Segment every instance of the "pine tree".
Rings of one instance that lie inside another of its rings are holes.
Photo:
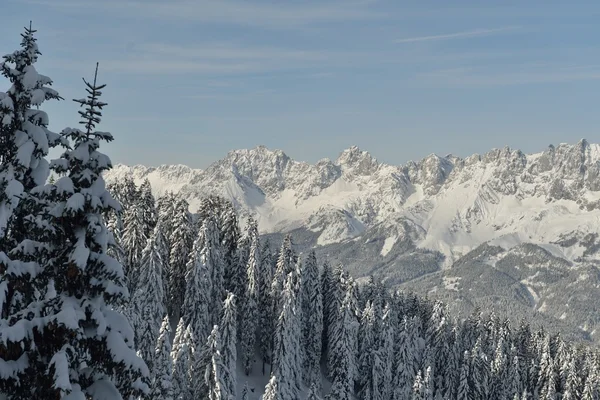
[[[254,356],[256,340],[257,326],[259,319],[258,304],[260,295],[259,291],[260,255],[260,244],[257,226],[253,220],[249,221],[248,234],[250,241],[250,248],[246,271],[247,277],[245,300],[242,306],[241,344],[242,352],[242,361],[246,375],[251,373]]]
[[[419,370],[415,378],[412,389],[412,400],[424,400],[426,399],[425,394],[425,389],[423,379],[422,372],[423,371]]]
[[[272,375],[277,377],[277,390],[286,399],[296,399],[298,390],[297,383],[301,372],[297,368],[297,362],[299,349],[298,342],[299,331],[295,308],[297,294],[295,291],[293,272],[290,272],[286,280],[282,296],[283,302],[277,323],[275,335],[275,341],[273,357],[273,368]]]
[[[177,327],[172,349],[173,369],[172,377],[173,389],[173,396],[175,400],[187,400],[193,398],[194,392],[190,373],[194,364],[196,347],[193,335],[190,329],[186,327],[181,318]],[[197,379],[194,375],[193,380]]]
[[[228,293],[223,308],[223,315],[221,321],[221,328],[220,332],[222,361],[226,374],[222,378],[228,394],[235,398],[236,388],[236,378],[237,356],[236,344],[237,336],[237,315],[235,297],[232,293]]]
[[[156,201],[152,193],[152,189],[149,181],[146,177],[140,186],[139,191],[139,204],[142,211],[143,219],[144,226],[146,227],[145,234],[148,238],[151,235],[157,222],[158,216],[156,205]]]
[[[573,400],[581,398],[581,378],[578,371],[576,363],[576,358],[572,357],[568,362],[567,371],[567,375],[564,393],[563,394],[563,400]]]
[[[275,314],[277,315],[281,312],[282,294],[286,278],[290,273],[294,272],[298,261],[297,256],[293,248],[293,244],[291,235],[287,234],[284,239],[281,248],[272,282],[271,295],[275,305]]]
[[[470,374],[470,359],[471,357],[469,352],[465,351],[461,367],[460,376],[460,381],[458,387],[457,396],[457,400],[468,400],[472,398],[472,396],[469,382]]]
[[[279,384],[277,375],[272,375],[266,387],[263,395],[262,400],[287,400],[286,394],[281,389]]]
[[[133,293],[138,282],[141,268],[140,264],[144,249],[148,239],[146,232],[147,228],[144,219],[143,209],[140,205],[139,201],[136,201],[125,211],[123,219],[123,227],[122,246],[125,252],[127,268],[126,269],[129,290]]]
[[[113,308],[128,297],[122,266],[107,254],[110,237],[102,216],[119,206],[106,190],[102,173],[112,167],[109,158],[98,150],[101,142],[114,140],[111,134],[93,130],[100,121],[101,111],[106,104],[98,100],[104,85],[96,85],[97,67],[96,75],[92,84],[84,80],[88,97],[75,101],[85,108],[80,113],[85,130],[66,128],[61,134],[73,142],[73,148],[65,150],[60,159],[53,162],[52,169],[62,177],[53,185],[47,185],[38,192],[50,209],[46,210],[51,227],[41,274],[37,278],[42,286],[47,288],[42,301],[36,306],[39,320],[36,335],[36,354],[29,357],[37,363],[34,374],[40,381],[31,397],[69,394],[76,397],[90,396],[98,390],[118,392],[123,396],[138,395],[149,390],[146,384],[149,370],[133,349],[133,334],[129,322]],[[44,377],[53,377],[43,383]]]
[[[206,244],[206,231],[202,230],[194,243],[189,258],[185,279],[186,285],[185,298],[181,310],[181,316],[185,326],[189,326],[195,337],[200,343],[204,342],[210,333],[212,325],[212,320],[210,308],[212,305],[211,292],[212,294],[212,275],[206,262],[203,251]]]
[[[304,374],[304,381],[307,383],[320,383],[320,361],[322,349],[323,313],[322,304],[321,285],[315,252],[311,251],[308,256],[302,270],[303,277],[302,282],[302,306],[303,326],[302,330],[303,336],[303,342],[302,346],[305,351],[303,370]]]
[[[273,267],[271,251],[267,241],[262,246],[260,267],[259,300],[259,348],[262,359],[262,374],[265,375],[265,364],[271,362],[271,355],[274,332],[275,331],[274,322],[275,318],[273,312],[273,301],[271,295],[271,285],[273,277]]]
[[[159,252],[162,233],[160,223],[155,228],[143,252],[141,263],[140,280],[137,288],[132,297],[131,302],[134,318],[133,325],[135,333],[135,341],[138,351],[152,372],[154,365],[155,348],[161,326],[161,316],[165,314],[164,303],[164,288],[162,280],[162,259]]]
[[[178,320],[181,314],[181,309],[185,296],[187,265],[194,241],[194,235],[192,231],[192,223],[190,214],[188,210],[188,204],[184,199],[179,199],[176,204],[174,212],[173,232],[169,239],[171,245],[169,265],[171,274],[169,278],[169,298],[168,305],[170,317]]]
[[[0,73],[12,84],[7,93],[0,92],[0,284],[2,294],[0,308],[4,342],[0,347],[0,361],[7,363],[0,385],[0,392],[14,393],[16,398],[30,398],[31,377],[36,377],[35,369],[47,367],[48,360],[43,360],[41,366],[34,366],[25,354],[37,351],[33,342],[31,329],[14,329],[26,322],[27,310],[35,306],[38,272],[45,245],[43,244],[47,222],[41,227],[37,225],[39,210],[39,194],[32,192],[35,187],[44,184],[49,175],[49,166],[46,157],[50,148],[64,141],[60,136],[47,129],[49,121],[48,115],[39,108],[45,100],[57,100],[62,98],[51,88],[52,82],[49,77],[38,74],[34,65],[40,54],[34,35],[36,31],[30,25],[21,36],[21,49],[4,56],[0,66]],[[38,378],[46,380],[45,384],[49,386],[54,383],[44,375]],[[21,381],[29,383],[22,386]]]
[[[236,276],[241,272],[245,272],[245,266],[238,265],[238,243],[240,239],[240,233],[238,219],[232,204],[227,202],[220,216],[221,222],[221,234],[220,241],[223,250],[224,272],[224,281],[225,289],[235,294],[242,288],[235,288]],[[242,266],[242,271],[237,270]]]
[[[338,318],[334,322],[334,326],[329,337],[330,343],[331,375],[333,378],[334,388],[337,384],[336,396],[341,396],[340,398],[348,399],[352,393],[353,383],[353,377],[352,372],[355,368],[355,344],[357,332],[357,322],[352,307],[351,292],[347,291],[339,310],[336,314]]]
[[[150,396],[150,400],[173,400],[173,393],[172,372],[173,364],[171,356],[171,344],[170,342],[171,330],[168,316],[166,314],[161,325],[159,336],[155,348],[155,360],[153,373],[154,379]]]
[[[219,233],[215,219],[211,213],[203,222],[201,229],[201,235],[204,239],[203,246],[201,252],[202,260],[210,274],[210,284],[211,282],[209,301],[209,308],[212,324],[217,326],[220,322],[222,306],[225,295],[224,282],[224,269],[219,240]]]
[[[235,392],[232,392],[227,382],[228,377],[232,375],[225,365],[221,352],[221,340],[219,332],[219,327],[215,325],[208,339],[208,343],[211,360],[204,375],[208,391],[208,400],[229,400],[235,398]]]

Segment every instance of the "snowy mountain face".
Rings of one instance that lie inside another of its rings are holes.
[[[194,211],[205,194],[219,194],[231,200],[242,214],[257,217],[261,231],[274,234],[292,231],[299,247],[316,245],[321,256],[341,262],[356,275],[378,274],[395,284],[454,300],[460,298],[460,308],[469,311],[474,305],[507,303],[506,311],[512,313],[515,307],[523,312],[538,311],[544,316],[568,323],[593,338],[600,323],[587,315],[599,299],[600,233],[600,146],[583,140],[574,145],[562,144],[531,155],[507,148],[465,158],[431,155],[420,161],[397,166],[380,163],[368,153],[355,147],[343,151],[335,162],[325,158],[314,165],[293,160],[280,150],[272,151],[262,146],[249,150],[235,150],[203,171],[180,166],[143,167],[118,165],[105,176],[108,182],[130,174],[138,181],[148,177],[157,196],[169,190],[182,193]],[[490,285],[492,279],[501,283],[491,292],[482,285]],[[575,289],[588,291],[573,300]],[[510,277],[509,281],[498,280],[498,276]]]

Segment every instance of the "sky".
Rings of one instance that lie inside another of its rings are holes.
[[[325,157],[336,158],[340,151],[355,144],[385,163],[399,164],[432,154],[465,156],[507,146],[529,152],[543,151],[549,144],[574,143],[583,138],[597,143],[600,123],[600,1],[592,1],[368,0],[95,0],[0,0],[2,12],[0,27],[0,54],[18,49],[23,28],[32,19],[42,55],[36,65],[38,72],[50,76],[65,101],[46,103],[42,108],[49,113],[51,131],[78,125],[77,104],[69,99],[84,97],[83,77],[92,78],[96,61],[100,63],[99,81],[107,85],[102,99],[108,103],[99,130],[112,132],[116,140],[104,149],[115,163],[155,165],[184,164],[200,169],[223,157],[229,150],[263,145],[284,151],[294,159],[313,162]],[[7,90],[10,84],[0,76],[0,90]]]

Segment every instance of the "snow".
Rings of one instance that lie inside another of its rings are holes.
[[[497,189],[499,177],[521,160],[527,164],[524,171],[543,161],[544,153],[530,154],[521,159],[518,152],[504,149],[465,159],[432,157],[401,167],[377,163],[367,153],[355,148],[348,149],[334,162],[323,160],[314,165],[292,160],[280,151],[271,151],[261,146],[255,149],[234,151],[205,170],[195,170],[181,165],[153,167],[119,165],[105,175],[110,182],[131,174],[137,183],[149,178],[156,196],[171,191],[179,192],[189,201],[192,212],[197,209],[203,196],[209,193],[218,193],[231,200],[244,215],[251,214],[257,219],[261,232],[284,232],[303,227],[319,233],[318,244],[323,245],[357,239],[362,233],[382,223],[386,224],[385,239],[380,255],[384,256],[393,250],[395,231],[394,222],[401,218],[410,220],[421,234],[414,238],[417,247],[441,252],[445,257],[444,266],[449,267],[458,258],[485,242],[508,249],[523,243],[542,244],[551,254],[576,262],[586,249],[578,244],[565,248],[553,244],[567,232],[595,233],[600,223],[600,209],[589,211],[580,207],[580,202],[600,200],[600,193],[582,189],[575,200],[549,200],[547,194],[555,176],[562,174],[566,161],[555,159],[550,170],[531,173],[529,179],[517,171],[511,172],[517,192],[502,193],[503,182]],[[600,145],[590,144],[585,153],[586,164],[600,161]],[[581,148],[577,145],[556,147],[556,157],[570,157]],[[581,177],[575,175],[561,176],[565,185],[576,184]],[[460,166],[451,169],[451,161]]]
[[[394,245],[397,241],[399,237],[393,236],[392,236],[386,238],[382,247],[380,254],[385,257],[392,249]]]

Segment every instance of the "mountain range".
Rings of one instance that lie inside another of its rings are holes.
[[[341,262],[356,277],[379,276],[390,285],[445,300],[460,316],[472,312],[475,307],[486,309],[493,307],[497,313],[516,319],[524,317],[578,339],[598,340],[600,323],[600,146],[583,140],[577,143],[552,146],[537,154],[527,154],[507,147],[463,158],[451,155],[441,157],[433,154],[419,161],[412,161],[399,166],[380,163],[368,153],[355,146],[343,151],[336,160],[323,159],[314,164],[293,160],[280,150],[270,150],[263,146],[244,150],[233,150],[203,171],[180,165],[165,165],[157,167],[117,165],[105,175],[108,182],[130,175],[138,182],[148,178],[157,197],[169,190],[177,192],[189,201],[192,212],[197,209],[203,196],[216,193],[230,200],[242,216],[251,215],[258,220],[260,229],[276,242],[284,232],[292,232],[300,252],[314,246],[319,256],[333,263]]]

